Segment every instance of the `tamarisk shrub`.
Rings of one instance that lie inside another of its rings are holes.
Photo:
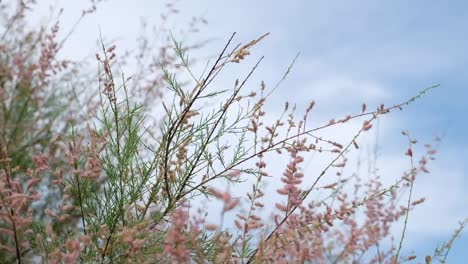
[[[428,173],[427,162],[434,159],[436,148],[426,144],[427,152],[418,157],[413,147],[417,142],[405,131],[409,146],[405,153],[409,167],[392,185],[383,185],[382,176],[375,171],[366,179],[357,173],[347,177],[348,153],[358,150],[362,135],[373,129],[373,123],[382,116],[404,108],[437,86],[428,87],[412,98],[388,107],[381,105],[371,110],[364,104],[359,112],[334,119],[314,127],[306,124],[316,104],[312,101],[301,116],[287,101],[279,117],[272,121],[264,107],[273,93],[287,77],[297,57],[277,84],[270,88],[262,81],[257,89],[248,90],[249,80],[264,59],[260,57],[245,76],[232,81],[232,87],[222,90],[216,84],[226,69],[248,61],[257,46],[268,34],[245,44],[234,45],[234,33],[218,55],[198,77],[186,52],[199,45],[185,46],[171,36],[158,52],[158,62],[145,60],[152,51],[144,38],[137,56],[137,73],[128,78],[116,67],[119,60],[125,62],[126,56],[119,56],[119,47],[101,42],[100,50],[95,56],[98,67],[97,91],[83,90],[83,96],[66,89],[70,74],[77,74],[80,63],[57,59],[57,54],[65,41],[57,41],[58,23],[40,30],[25,31],[25,17],[36,1],[20,1],[12,15],[10,7],[2,5],[0,10],[6,16],[0,47],[0,124],[0,258],[6,262],[83,263],[306,263],[400,263],[417,257],[403,255],[402,249],[410,212],[425,198],[413,199],[412,192],[415,181],[423,173]],[[351,123],[358,122],[358,128],[347,143],[317,135],[323,130]],[[445,259],[451,246],[465,224],[465,220],[449,242],[430,256],[425,256],[425,263]],[[330,160],[313,174],[305,170],[308,152]],[[400,238],[391,239],[390,226],[401,219],[404,225]],[[195,207],[203,201],[223,203],[220,212]],[[162,121],[156,125],[152,117],[156,98],[164,114]],[[281,172],[272,166],[272,159],[283,159],[287,163]],[[97,7],[93,0],[91,8],[83,11],[82,16],[90,15]],[[278,188],[266,189],[268,182],[280,182]],[[173,4],[167,4],[168,14],[177,13]],[[210,221],[218,213],[222,217],[218,223]],[[196,31],[196,19],[188,31]],[[223,191],[225,183],[233,187]],[[399,197],[407,198],[402,204]]]

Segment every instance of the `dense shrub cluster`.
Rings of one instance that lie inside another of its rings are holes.
[[[428,173],[427,163],[435,158],[436,147],[426,144],[427,152],[416,157],[412,146],[417,143],[406,131],[408,168],[402,168],[403,175],[391,185],[384,185],[376,170],[365,176],[342,172],[348,164],[347,153],[360,150],[359,142],[362,135],[373,129],[374,122],[382,116],[401,110],[436,86],[427,88],[413,98],[391,106],[380,105],[369,111],[364,103],[361,111],[312,127],[308,123],[308,114],[314,110],[314,100],[301,115],[286,101],[281,116],[271,117],[264,108],[272,94],[287,77],[294,61],[278,84],[269,88],[263,81],[253,90],[246,87],[250,78],[261,63],[262,57],[244,77],[235,80],[229,88],[221,89],[215,85],[226,70],[232,71],[238,63],[242,63],[268,34],[246,44],[235,45],[234,33],[214,60],[208,63],[201,76],[195,74],[187,53],[204,46],[182,44],[171,36],[169,29],[160,31],[168,37],[156,44],[143,37],[136,53],[119,57],[119,48],[101,39],[101,46],[94,61],[72,61],[59,58],[59,53],[68,38],[58,39],[59,20],[33,28],[26,19],[37,3],[31,0],[0,4],[1,21],[0,34],[0,257],[2,263],[189,263],[400,263],[417,257],[402,255],[406,226],[411,210],[425,200],[412,197],[413,184],[420,173]],[[351,122],[360,123],[349,142],[340,142],[318,135],[322,130],[346,125]],[[429,256],[418,256],[426,262],[444,261],[453,242],[467,221],[465,220],[449,242]],[[304,169],[307,153],[323,156],[328,163],[313,174]],[[118,65],[132,59],[136,74],[126,77]],[[390,228],[398,220],[405,224],[400,236],[392,238]],[[191,35],[206,21],[195,17],[186,32]],[[89,9],[82,11],[79,21],[94,13],[99,1],[92,1]],[[178,13],[174,4],[167,4],[162,20]],[[218,211],[201,206],[209,201],[219,201],[222,205]],[[82,69],[97,62],[98,78]],[[281,184],[273,189],[267,183],[276,180]],[[280,160],[284,161],[284,169],[277,172]],[[211,221],[213,215],[222,217],[219,222]]]

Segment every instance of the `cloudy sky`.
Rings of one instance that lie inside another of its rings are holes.
[[[380,153],[379,166],[383,175],[401,173],[407,166],[403,153],[406,148],[406,140],[400,135],[401,130],[407,130],[422,143],[431,142],[435,134],[444,136],[435,162],[430,165],[431,174],[419,178],[415,188],[416,196],[425,197],[428,201],[410,215],[407,245],[420,257],[432,252],[435,247],[450,237],[458,221],[468,216],[468,177],[467,173],[468,141],[468,102],[468,51],[468,3],[463,1],[267,1],[180,0],[176,3],[180,11],[175,20],[170,21],[170,27],[183,28],[192,16],[203,15],[209,23],[190,40],[211,40],[198,56],[209,58],[220,50],[232,32],[237,32],[239,41],[247,41],[270,31],[270,36],[254,50],[252,57],[257,59],[264,54],[265,60],[253,81],[265,80],[267,84],[275,84],[298,51],[300,56],[285,84],[276,93],[270,110],[274,112],[286,100],[305,106],[313,98],[317,103],[316,119],[325,119],[350,112],[357,112],[364,101],[372,107],[384,102],[389,105],[406,100],[426,87],[436,84],[442,85],[400,112],[396,112],[381,121],[379,133]],[[81,23],[62,54],[76,58],[95,53],[95,44],[100,28],[105,38],[114,39],[118,47],[131,49],[135,44],[142,16],[151,24],[158,24],[163,2],[148,0],[109,0],[101,5],[96,13]],[[65,8],[63,28],[70,27],[84,5],[78,1],[49,1]],[[467,258],[468,236],[466,231],[455,244],[448,263],[460,263]],[[45,0],[39,15],[48,11]],[[341,132],[334,132],[338,138]]]

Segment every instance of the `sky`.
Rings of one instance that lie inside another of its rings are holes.
[[[345,113],[358,112],[363,101],[372,107],[384,102],[388,105],[404,101],[428,86],[440,84],[439,88],[433,90],[401,112],[395,112],[381,120],[379,130],[380,154],[378,164],[383,175],[401,174],[407,164],[403,154],[407,144],[400,131],[407,130],[422,143],[430,143],[435,135],[443,135],[436,161],[429,165],[430,173],[419,178],[415,186],[415,195],[426,198],[426,203],[410,214],[406,246],[415,250],[419,261],[445,240],[449,239],[459,220],[468,217],[468,177],[467,173],[468,139],[468,103],[468,76],[466,72],[468,64],[468,3],[464,1],[287,1],[268,0],[247,1],[181,0],[176,2],[180,12],[169,27],[183,28],[192,16],[202,15],[208,22],[197,35],[192,36],[191,41],[211,40],[196,56],[209,58],[218,52],[232,33],[237,31],[237,41],[245,42],[268,32],[272,34],[251,53],[254,59],[265,55],[265,59],[252,81],[253,85],[264,79],[268,86],[276,83],[297,53],[300,55],[285,83],[279,88],[271,102],[270,111],[279,113],[286,99],[304,108],[313,98],[317,103],[316,120],[327,120]],[[82,22],[61,55],[78,58],[95,53],[95,44],[101,30],[105,38],[114,39],[118,46],[129,49],[135,45],[141,16],[157,25],[163,1],[138,0],[134,1],[108,0],[101,4],[97,12]],[[37,18],[46,13],[49,2],[66,9],[61,23],[63,28],[70,27],[78,16],[84,1],[43,1]],[[447,263],[462,263],[468,256],[468,233],[464,232],[453,248]],[[344,136],[342,131],[329,132],[339,138]],[[242,68],[238,73],[245,73],[254,61]]]

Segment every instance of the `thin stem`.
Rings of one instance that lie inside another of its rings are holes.
[[[15,220],[15,213],[12,207],[8,210],[9,213],[9,217],[12,224],[13,232],[13,236],[15,243],[15,251],[17,262],[19,264],[23,263],[22,262],[22,258],[20,250],[20,244],[18,236],[19,236],[18,231]],[[8,155],[7,155],[3,145],[0,142],[0,161],[5,162],[6,166],[4,163],[3,170],[4,170],[7,183],[10,190],[12,189],[10,176],[11,178],[11,168],[8,161]]]
[[[411,167],[410,180],[409,197],[408,195],[407,205],[404,223],[402,234],[394,261],[395,264],[398,263],[398,258],[400,254],[402,248],[403,242],[405,235],[406,232],[409,215],[410,208],[411,204],[412,194],[416,173],[414,168],[413,159],[413,155],[409,153]],[[409,149],[411,149],[411,144],[412,146],[411,140],[408,135],[409,145]]]
[[[86,227],[85,219],[84,214],[84,210],[82,197],[82,193],[80,181],[78,174],[77,172],[75,174],[75,179],[77,183],[78,193],[78,200],[80,207],[80,211],[83,228],[83,232],[85,236],[87,234]],[[75,171],[78,171],[78,163],[76,159],[74,159],[73,162],[73,167],[75,170]],[[76,149],[76,143],[74,139],[73,142],[73,148]],[[74,129],[72,125],[72,136],[74,133]]]
[[[174,137],[182,124],[186,116],[189,112],[194,103],[201,93],[206,87],[208,81],[217,68],[218,64],[221,60],[226,50],[230,44],[236,33],[233,33],[220,54],[219,54],[218,58],[212,67],[206,78],[202,80],[201,85],[198,85],[199,87],[198,91],[192,100],[188,104],[185,108],[180,118],[176,122],[172,124],[168,131],[168,138],[166,144],[164,158],[164,178],[166,193],[168,197],[169,203],[170,204],[172,200],[169,183],[168,173],[168,169],[169,157],[170,146]]]
[[[233,94],[230,99],[225,105],[221,114],[212,128],[205,141],[202,145],[199,155],[198,154],[196,158],[191,169],[185,178],[177,193],[176,201],[181,198],[182,192],[185,187],[187,182],[195,169],[203,153],[211,139],[216,129],[221,121],[224,117],[227,112],[229,107],[233,102],[240,91],[247,81],[255,71],[256,69],[263,59],[263,57],[261,57],[240,85]]]
[[[447,249],[443,257],[442,263],[446,263],[446,259],[452,247],[453,243],[455,240],[460,234],[464,228],[468,223],[468,219],[467,217],[464,221],[460,222],[460,227],[456,230],[455,231],[450,240],[447,244],[448,246],[446,247]]]

